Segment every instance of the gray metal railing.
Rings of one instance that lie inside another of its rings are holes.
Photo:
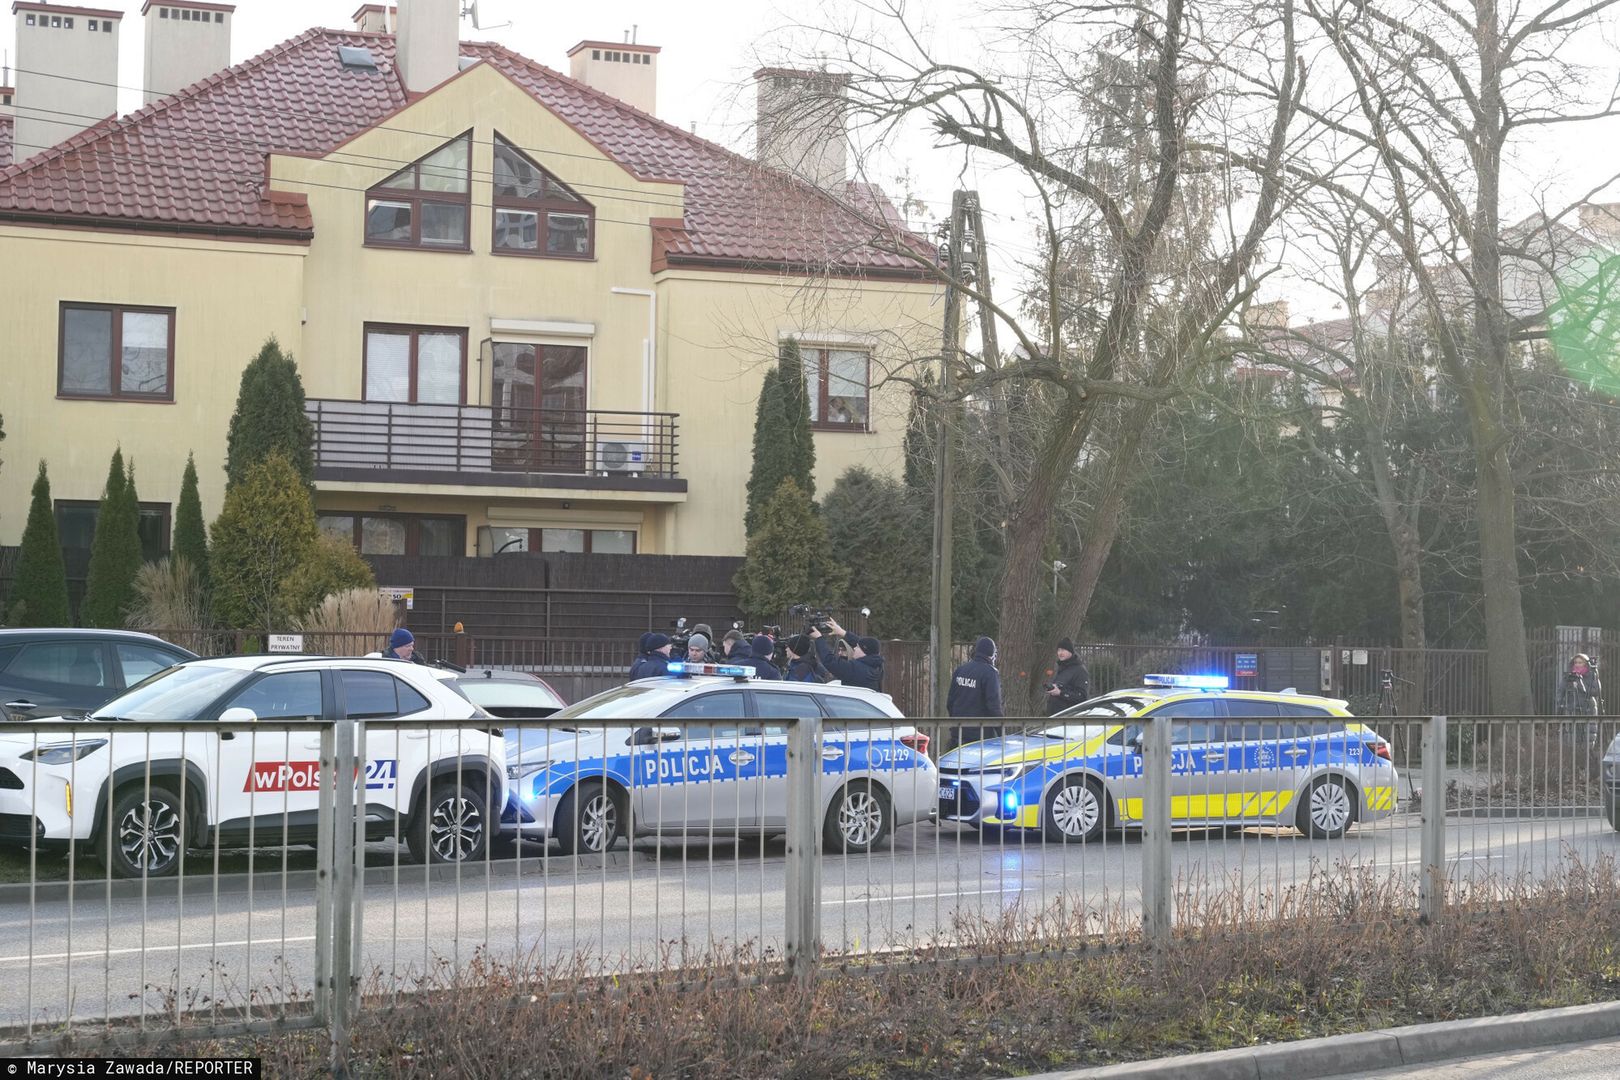
[[[1574,871],[1613,873],[1620,777],[1601,760],[1620,723],[1613,718],[1373,718],[1312,724],[1272,716],[1112,720],[1052,739],[1049,720],[982,721],[990,730],[965,730],[954,720],[613,720],[616,742],[566,721],[501,721],[526,754],[509,756],[504,805],[483,805],[485,826],[534,827],[534,838],[487,845],[463,862],[413,865],[398,843],[405,830],[428,829],[398,768],[415,739],[465,728],[467,721],[265,722],[254,725],[30,723],[0,733],[32,748],[105,737],[146,751],[125,785],[147,792],[176,784],[175,751],[201,768],[200,787],[179,787],[185,812],[219,815],[216,799],[239,781],[224,758],[298,765],[296,742],[318,758],[318,788],[247,784],[258,834],[232,838],[206,829],[186,847],[178,876],[120,879],[78,857],[101,852],[104,833],[71,841],[60,866],[32,825],[21,850],[27,881],[0,887],[0,966],[20,967],[0,1046],[36,1052],[73,1044],[324,1027],[340,1060],[365,1010],[445,985],[440,977],[522,972],[518,985],[565,987],[723,967],[739,980],[815,978],[815,972],[908,964],[993,962],[1111,942],[1161,948],[1183,933],[1283,931],[1294,917],[1443,919],[1511,896],[1527,903]],[[837,822],[863,790],[878,797],[881,842],[850,847]],[[76,805],[116,825],[79,758],[65,772]],[[593,797],[615,816],[616,843],[593,851],[581,840]],[[1346,819],[1316,821],[1312,794],[1334,777],[1350,792]],[[317,796],[314,856],[283,848]],[[43,799],[63,799],[36,764],[25,784],[35,817]],[[436,781],[478,795],[461,756]],[[855,747],[877,745],[892,767],[857,770]],[[974,750],[982,735],[1007,739],[996,756]],[[1366,773],[1332,764],[1352,752],[1368,764]],[[13,790],[0,771],[0,812]],[[15,744],[0,768],[21,769]],[[928,810],[901,822],[899,807]]]

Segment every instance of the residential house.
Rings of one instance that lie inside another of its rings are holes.
[[[0,171],[0,282],[6,468],[0,471],[0,545],[18,542],[35,459],[47,459],[65,528],[83,540],[115,445],[134,461],[153,553],[163,548],[187,453],[196,452],[207,516],[223,501],[225,433],[243,367],[270,336],[297,357],[316,431],[316,496],[322,527],[373,554],[465,556],[519,550],[740,555],[755,402],[765,369],[788,337],[803,343],[822,487],[853,464],[898,470],[907,397],[884,377],[937,351],[941,305],[926,264],[932,246],[910,233],[880,191],[847,179],[842,116],[784,137],[778,122],[764,162],[736,154],[654,117],[659,49],[641,44],[580,42],[567,76],[497,44],[459,41],[459,0],[408,0],[397,13],[363,5],[352,29],[312,29],[230,68],[217,65],[229,52],[230,4],[147,0],[145,107],[115,116],[117,12],[18,0],[16,116],[0,121],[14,163]],[[780,120],[779,98],[827,76],[771,69],[758,74],[761,116]]]

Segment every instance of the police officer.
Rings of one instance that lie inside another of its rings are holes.
[[[633,680],[663,676],[668,673],[668,664],[673,643],[666,634],[651,632],[643,635],[640,644],[641,652],[630,668],[629,678]]]
[[[1085,700],[1090,697],[1089,672],[1076,654],[1072,640],[1065,636],[1056,646],[1056,666],[1046,690],[1046,715],[1051,716]]]
[[[947,701],[947,714],[953,718],[999,718],[1004,715],[999,672],[995,667],[996,643],[986,635],[976,640],[971,659],[956,668],[952,675]],[[1001,728],[971,725],[951,728],[948,734],[953,748],[964,743],[999,737]]]
[[[880,654],[880,643],[876,638],[851,636],[834,620],[828,619],[828,627],[834,636],[842,639],[850,648],[849,659],[840,658],[834,653],[827,636],[822,634],[818,628],[812,628],[809,636],[814,640],[819,658],[827,671],[845,685],[865,688],[882,693],[884,662]]]

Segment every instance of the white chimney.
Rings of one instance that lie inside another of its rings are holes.
[[[805,71],[777,68],[763,68],[755,72],[757,116],[756,127],[756,158],[763,164],[791,173],[821,188],[840,187],[848,178],[848,142],[845,127],[847,108],[848,76],[822,71]]]
[[[352,16],[356,30],[363,32],[392,32],[398,23],[398,8],[394,5],[368,3],[360,6]]]
[[[459,28],[461,13],[461,0],[401,0],[399,7],[395,61],[407,93],[425,93],[459,72]]]
[[[122,13],[117,11],[18,0],[12,5],[16,20],[17,59],[13,161],[20,162],[117,113],[118,43]]]
[[[569,50],[570,73],[573,78],[647,113],[656,115],[657,58],[662,49],[654,46],[586,40]]]
[[[192,0],[147,0],[141,10],[144,20],[145,52],[144,103],[149,103],[173,93],[228,67],[230,63],[230,44],[235,5],[196,2]]]

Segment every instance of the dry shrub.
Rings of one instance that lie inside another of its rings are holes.
[[[155,633],[178,645],[199,653],[209,652],[213,643],[213,635],[207,631],[211,621],[207,596],[194,567],[180,555],[157,562],[144,564],[135,577],[135,598],[127,614],[126,625],[131,629]]]
[[[318,605],[293,623],[293,629],[305,635],[304,649],[307,653],[332,656],[361,655],[378,649],[398,623],[395,601],[376,589],[354,588],[329,595]]]
[[[1476,730],[1474,747],[1458,759],[1460,768],[1477,779],[1460,783],[1448,793],[1448,805],[1456,809],[1480,806],[1509,807],[1593,806],[1599,803],[1602,757],[1612,733],[1595,719],[1563,718],[1532,723],[1480,723]]]

